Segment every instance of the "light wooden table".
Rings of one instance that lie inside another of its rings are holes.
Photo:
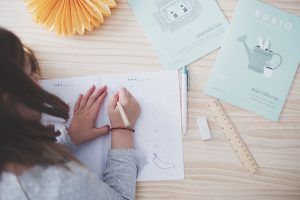
[[[211,199],[215,200],[222,199],[258,199],[265,200],[300,199],[300,72],[298,71],[281,116],[279,123],[273,123],[254,114],[224,103],[226,110],[261,168],[261,172],[251,177],[242,166],[221,132],[220,128],[211,116],[207,106],[211,98],[202,93],[205,84],[218,52],[217,50],[190,65],[191,77],[191,90],[189,94],[189,129],[188,134],[184,139],[185,181],[147,182],[138,183],[136,199]],[[27,12],[22,0],[0,0],[0,25],[14,31],[23,41],[34,49],[42,67],[42,78],[52,78],[91,75],[109,73],[117,73],[143,71],[154,71],[163,69],[148,40],[129,7],[126,0],[119,0],[119,7],[113,11],[113,16],[106,18],[105,23],[102,27],[83,36],[77,36],[68,38],[58,37],[52,33],[47,32],[31,20],[31,15]],[[196,118],[207,115],[214,139],[205,142],[201,141],[196,124]],[[300,0],[266,0],[271,4],[300,16]],[[220,5],[226,17],[230,20],[234,12],[237,0],[219,0]]]

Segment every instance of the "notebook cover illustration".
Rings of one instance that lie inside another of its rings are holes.
[[[210,52],[220,47],[224,34],[228,24],[225,18],[215,0],[142,0],[129,0],[130,5],[152,44],[162,64],[168,69],[177,69],[189,64]]]
[[[255,113],[273,121],[278,121],[282,109],[290,88],[300,60],[300,18],[269,5],[256,0],[240,0],[233,20],[225,36],[221,50],[210,75],[204,91],[205,93]]]

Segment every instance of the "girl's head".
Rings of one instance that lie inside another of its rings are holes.
[[[13,163],[31,166],[37,164],[45,165],[59,163],[62,157],[69,158],[69,154],[61,147],[53,142],[57,134],[52,127],[46,127],[40,124],[40,116],[42,112],[60,118],[67,119],[69,108],[62,100],[42,89],[38,84],[39,66],[33,53],[28,47],[24,46],[18,38],[13,33],[0,27],[0,156],[0,174],[3,170],[4,166],[8,163]],[[54,155],[63,155],[61,157]]]

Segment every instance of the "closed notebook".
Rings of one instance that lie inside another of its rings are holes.
[[[216,61],[205,88],[204,92],[209,95],[213,96],[227,102],[253,112],[257,114],[273,121],[278,121],[281,112],[295,75],[300,59],[300,18],[294,15],[259,1],[255,0],[240,0],[231,24],[225,36],[220,53]]]
[[[226,29],[228,25],[227,21],[217,4],[215,0],[128,0],[129,3],[138,20],[146,33],[153,47],[161,62],[166,69],[177,69],[189,64],[203,56],[220,47]]]

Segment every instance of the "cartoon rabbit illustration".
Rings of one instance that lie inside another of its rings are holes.
[[[253,51],[251,51],[246,42],[247,36],[248,35],[244,35],[238,38],[239,42],[243,43],[249,60],[248,68],[259,73],[261,73],[266,77],[270,78],[272,75],[273,71],[281,66],[283,60],[281,55],[278,53],[273,52],[271,49],[271,41],[272,40],[268,39],[263,40],[262,37],[258,37],[258,45],[254,47]],[[279,61],[276,65],[272,65],[273,62],[274,64],[274,57],[277,56]]]

